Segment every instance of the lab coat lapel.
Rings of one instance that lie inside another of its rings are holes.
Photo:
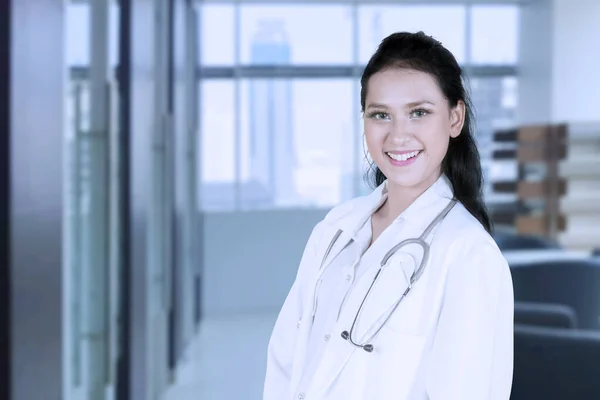
[[[357,312],[369,289],[387,251],[403,240],[420,236],[430,221],[444,208],[451,194],[446,179],[441,179],[434,186],[412,205],[405,215],[409,217],[405,222],[388,228],[365,254],[361,262],[368,263],[368,271],[361,277],[346,300],[322,361],[319,371],[312,387],[317,396],[325,392],[342,370],[354,352],[364,350],[355,346],[340,336],[343,331],[349,332]],[[356,343],[361,344],[368,340],[381,325],[407,288],[411,276],[421,259],[422,251],[420,247],[412,245],[398,250],[388,261],[370,292],[353,331],[352,338]],[[396,310],[400,309],[405,301],[403,300]]]
[[[355,351],[365,351],[340,337],[343,331],[349,332],[357,312],[379,268],[380,263],[386,252],[387,243],[362,260],[369,263],[369,271],[365,273],[357,283],[344,305],[337,324],[332,333],[333,340],[329,344],[314,387],[317,393],[323,393],[334,381]],[[408,279],[413,270],[413,257],[408,253],[397,252],[387,263],[365,302],[352,334],[352,339],[359,344],[364,344],[381,325],[395,304],[400,298],[408,286]],[[388,235],[392,237],[396,235]]]
[[[342,230],[338,230],[338,231],[330,233],[327,237],[332,239],[323,242],[328,245],[318,253],[322,256],[320,260],[320,270],[318,275],[319,279],[322,273],[350,242],[353,238],[349,234]],[[329,248],[330,244],[333,247]],[[335,242],[332,241],[335,239]]]
[[[306,354],[306,347],[308,343],[313,321],[313,304],[315,292],[319,290],[319,282],[323,272],[348,244],[352,238],[346,233],[337,229],[328,229],[324,232],[323,237],[328,239],[322,241],[322,246],[317,252],[317,256],[313,263],[320,268],[315,275],[309,286],[312,290],[308,290],[304,302],[305,305],[302,316],[298,324],[298,342],[300,345],[296,347],[294,371],[293,370],[291,381],[291,390],[294,391],[302,377],[302,372],[305,368]],[[328,253],[328,248],[335,238],[335,241]]]

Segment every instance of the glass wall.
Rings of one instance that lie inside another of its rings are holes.
[[[201,15],[199,65],[201,139],[200,208],[207,212],[291,208],[329,207],[367,191],[363,178],[366,168],[359,103],[359,78],[363,67],[383,37],[395,31],[422,31],[433,36],[450,49],[467,71],[473,100],[477,113],[478,139],[483,155],[485,172],[506,173],[508,168],[494,168],[489,159],[493,129],[514,125],[518,83],[518,5],[467,5],[463,3],[436,5],[345,4],[255,3],[250,4],[206,1],[197,5]]]

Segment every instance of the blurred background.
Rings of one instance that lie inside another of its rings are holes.
[[[462,64],[476,111],[478,141],[486,178],[485,198],[496,225],[495,237],[511,266],[515,288],[515,372],[512,399],[600,399],[600,217],[600,2],[593,0],[281,1],[107,0],[2,0],[0,11],[0,214],[0,274],[0,400],[115,400],[261,399],[268,340],[275,318],[292,283],[308,234],[332,206],[370,191],[363,178],[366,169],[359,101],[361,71],[382,38],[395,31],[422,31],[441,41]]]

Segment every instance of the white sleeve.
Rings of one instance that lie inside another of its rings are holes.
[[[316,247],[317,240],[316,235],[317,226],[313,230],[305,247],[295,280],[288,294],[280,311],[270,338],[267,357],[267,365],[263,396],[263,400],[281,400],[287,398],[294,362],[295,343],[298,331],[298,323],[303,312],[304,278],[315,259]]]
[[[449,255],[454,258],[449,267],[442,307],[432,351],[432,356],[427,383],[428,396],[430,400],[509,400],[511,391],[513,370],[514,312],[514,300],[512,280],[508,264],[492,239],[486,236],[485,240],[466,238],[456,253]]]

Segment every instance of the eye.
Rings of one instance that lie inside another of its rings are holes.
[[[411,110],[410,117],[413,118],[421,118],[431,113],[428,110],[424,109],[416,109],[412,111]]]
[[[369,114],[369,118],[379,120],[388,120],[390,119],[390,115],[388,113],[384,112],[373,112]]]

